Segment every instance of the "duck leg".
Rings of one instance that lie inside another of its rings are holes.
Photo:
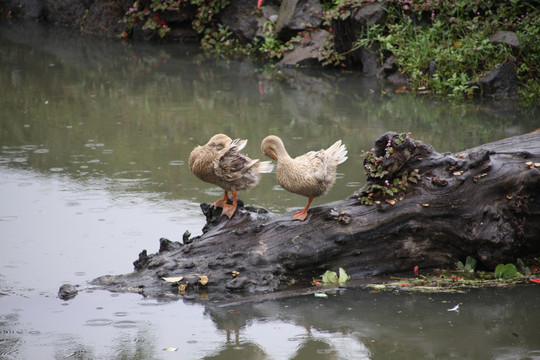
[[[216,201],[210,205],[213,207],[216,208],[223,208],[225,204],[226,206],[228,199],[229,201],[228,192],[226,191],[224,191],[224,198]]]
[[[228,216],[229,219],[233,216],[236,210],[237,206],[237,191],[232,189],[233,201],[232,205],[229,205],[225,202],[223,205],[222,215],[224,215]]]
[[[313,197],[309,197],[309,200],[307,205],[304,209],[294,213],[293,217],[293,221],[295,220],[304,221],[307,217],[308,213],[308,209],[313,199]]]

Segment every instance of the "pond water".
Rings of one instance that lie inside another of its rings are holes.
[[[307,296],[222,307],[182,301],[147,299],[131,294],[115,294],[90,288],[87,283],[100,275],[130,273],[140,250],[158,251],[161,236],[180,242],[184,230],[198,236],[205,222],[198,203],[218,200],[222,190],[195,179],[186,163],[191,150],[218,132],[249,139],[245,152],[261,159],[260,142],[268,133],[281,136],[292,156],[326,147],[341,138],[349,151],[349,159],[340,166],[337,183],[327,197],[315,200],[313,206],[347,197],[364,184],[361,151],[372,147],[375,139],[386,131],[411,132],[413,137],[433,145],[438,152],[453,152],[540,128],[540,109],[524,109],[509,102],[456,104],[409,95],[391,96],[381,93],[378,82],[352,73],[288,70],[280,81],[270,78],[263,65],[247,61],[217,61],[206,58],[192,45],[127,44],[90,38],[33,23],[0,24],[0,359],[438,359],[457,358],[494,359],[540,359],[540,286],[481,290],[463,294],[370,293],[366,290],[350,290],[333,294],[324,299]],[[273,175],[267,175],[255,189],[238,194],[246,204],[260,206],[281,214],[305,206],[306,199],[279,189]],[[79,286],[79,295],[67,302],[57,298],[58,287],[66,282]],[[460,312],[447,311],[459,303]]]

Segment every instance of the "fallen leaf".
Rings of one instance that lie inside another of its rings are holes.
[[[406,86],[402,86],[394,90],[394,93],[401,93],[406,91]]]
[[[508,195],[505,197],[509,200],[511,200],[513,197],[514,196]]]
[[[461,153],[456,156],[459,158],[463,158],[466,154],[465,153]]]
[[[320,298],[328,298],[328,295],[325,293],[315,293],[314,296]]]
[[[540,279],[536,278],[531,278],[530,281],[535,283],[540,284]]]
[[[233,270],[232,272],[232,276],[235,277],[237,277],[240,273],[237,271]]]
[[[386,201],[388,204],[395,205],[396,202],[398,202],[394,199],[386,199]]]
[[[421,205],[424,207],[428,207],[431,205],[429,204],[425,203]]]
[[[459,312],[459,304],[455,306],[452,308],[446,310],[448,311],[452,311]]]
[[[162,277],[163,280],[167,282],[174,283],[176,283],[182,280],[183,280],[184,277],[182,276],[179,276],[175,277]]]
[[[452,175],[459,176],[463,174],[463,171],[457,171],[452,173],[454,174]]]
[[[208,281],[208,276],[203,276],[205,275],[201,276],[200,277],[199,283],[204,286],[205,285],[207,285]]]
[[[178,348],[169,347],[162,350],[166,351],[173,352],[174,352],[178,350]]]
[[[184,283],[186,284],[180,284],[178,287],[179,292],[185,292],[185,290],[188,285],[188,283]]]
[[[347,274],[344,269],[340,267],[339,270],[339,280],[338,278],[339,283],[344,283],[350,280],[350,275]]]

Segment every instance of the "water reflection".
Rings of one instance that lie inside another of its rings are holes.
[[[230,308],[208,308],[207,311],[218,327],[230,332],[236,331],[236,341],[232,344],[241,343],[238,338],[257,344],[261,352],[273,355],[277,358],[300,359],[426,359],[473,358],[477,359],[496,358],[537,358],[540,354],[540,341],[537,336],[540,317],[540,307],[536,300],[540,292],[539,287],[496,290],[492,289],[473,291],[466,294],[443,294],[371,293],[365,290],[354,290],[336,294],[327,299],[317,299],[310,296],[263,303],[237,306]],[[293,343],[288,352],[281,353],[276,348],[287,349],[287,342]],[[457,304],[461,304],[459,312],[447,311]]]
[[[333,294],[325,299],[307,296],[224,307],[189,305],[182,302],[146,300],[137,301],[137,295],[111,295],[105,292],[85,292],[69,302],[60,304],[57,299],[0,299],[4,309],[13,309],[18,301],[19,310],[9,311],[0,316],[0,353],[3,358],[41,358],[114,359],[166,359],[170,356],[191,359],[369,359],[374,360],[399,359],[538,359],[540,355],[540,342],[538,338],[538,324],[540,320],[539,287],[517,287],[519,288],[478,290],[463,294],[436,294],[374,293],[367,290],[349,290]],[[460,312],[447,311],[460,303]]]

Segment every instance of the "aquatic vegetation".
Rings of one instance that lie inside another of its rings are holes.
[[[347,282],[351,279],[350,275],[348,275],[344,269],[340,267],[338,271],[339,271],[339,275],[335,271],[327,270],[322,276],[320,280],[321,281],[313,279],[313,284],[319,286],[323,284],[325,285],[334,284],[342,284]]]
[[[517,267],[513,264],[499,264],[495,269],[494,276],[498,279],[510,279],[518,277],[524,276],[517,271]]]
[[[477,264],[477,260],[468,255],[465,265],[459,260],[457,264],[457,270],[441,269],[426,271],[426,275],[417,275],[415,272],[415,277],[409,278],[405,277],[399,278],[391,278],[391,281],[383,284],[369,284],[367,287],[373,291],[392,291],[399,290],[417,292],[464,292],[471,289],[490,287],[504,287],[513,285],[536,284],[540,284],[540,268],[538,265],[540,262],[540,258],[532,259],[527,259],[527,266],[523,260],[518,259],[517,266],[513,264],[501,264],[497,265],[493,272],[489,271],[475,271]],[[517,268],[524,269],[520,271],[529,274],[526,276],[519,272]]]
[[[376,198],[384,199],[388,203],[393,204],[399,199],[398,195],[403,194],[407,189],[409,183],[417,184],[421,177],[416,169],[411,173],[404,171],[394,177],[388,178],[388,163],[384,167],[383,162],[390,158],[395,151],[395,147],[400,145],[409,137],[409,133],[401,133],[397,139],[389,139],[385,147],[384,155],[377,155],[374,149],[362,153],[364,160],[364,169],[368,179],[373,181],[365,186],[357,196],[363,205],[372,205]]]
[[[460,261],[457,262],[457,266],[458,270],[469,272],[474,272],[475,269],[477,265],[477,260],[470,256],[469,255],[466,259],[465,265]]]

